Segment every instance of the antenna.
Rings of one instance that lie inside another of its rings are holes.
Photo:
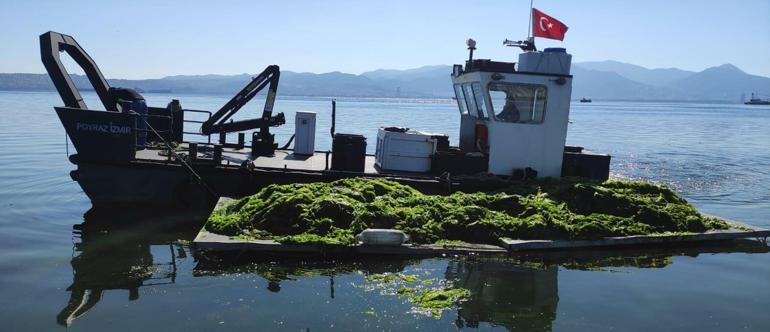
[[[528,19],[528,34],[527,32],[528,39],[533,39],[532,34],[531,36],[532,23],[533,1],[535,0],[530,0],[529,21]]]
[[[472,62],[473,56],[473,51],[476,50],[476,42],[474,39],[470,38],[469,38],[466,40],[466,44],[468,48],[469,52],[469,62]]]
[[[514,47],[518,47],[522,49],[522,51],[537,51],[537,49],[534,42],[534,38],[530,37],[526,40],[520,41],[515,41],[507,39],[504,40],[503,43],[504,46]]]
[[[472,69],[473,59],[473,53],[476,48],[476,42],[473,38],[469,38],[466,40],[466,44],[468,48],[469,52],[469,58],[467,66]]]

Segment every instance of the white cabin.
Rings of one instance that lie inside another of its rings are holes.
[[[570,73],[571,55],[561,48],[553,48],[542,51],[521,52],[518,64],[483,60],[469,60],[464,68],[460,65],[455,65],[452,75],[452,80],[459,110],[461,114],[460,149],[467,152],[476,151],[488,155],[488,172],[496,175],[511,176],[515,170],[534,169],[539,177],[558,177],[562,175],[562,162],[565,149],[572,85],[572,77]]]

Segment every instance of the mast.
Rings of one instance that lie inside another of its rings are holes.
[[[530,0],[529,21],[528,19],[528,39],[531,39],[532,37],[531,33],[532,25],[532,17],[533,1],[535,0]]]
[[[517,47],[521,48],[523,52],[537,51],[534,41],[533,33],[532,29],[533,25],[532,23],[533,15],[533,4],[534,0],[530,0],[530,8],[528,24],[528,31],[526,40],[521,40],[517,41],[509,40],[507,38],[503,41],[503,45],[508,46]]]

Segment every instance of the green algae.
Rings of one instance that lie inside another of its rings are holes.
[[[420,279],[417,275],[413,275],[400,273],[381,273],[379,274],[371,274],[366,277],[367,281],[371,282],[380,283],[393,283],[399,281],[408,283],[412,283],[416,282]]]
[[[339,245],[344,244],[336,239],[329,237],[322,236],[315,234],[300,234],[296,235],[291,235],[279,237],[275,238],[276,242],[284,244],[294,244],[311,245],[309,244],[318,245]]]
[[[339,229],[335,229],[326,236],[311,233],[307,233],[292,235],[274,237],[274,241],[284,244],[293,244],[316,245],[352,245],[356,243],[355,238],[349,230]]]
[[[419,309],[427,313],[436,318],[440,318],[442,312],[447,309],[464,300],[471,296],[470,290],[463,288],[438,288],[440,289],[420,290],[407,293],[408,294],[415,294],[409,296],[410,301]]]
[[[472,294],[468,289],[456,287],[452,287],[451,283],[444,283],[440,286],[434,287],[428,287],[434,284],[434,279],[424,279],[415,274],[393,273],[381,273],[379,274],[371,274],[366,277],[367,282],[374,285],[374,289],[389,289],[391,294],[398,296],[407,300],[413,305],[413,312],[423,314],[435,318],[440,318],[443,311],[449,309],[455,305],[469,298]]]
[[[368,228],[398,229],[408,234],[415,243],[483,243],[496,244],[501,237],[519,239],[597,239],[602,237],[675,233],[683,234],[728,228],[728,224],[716,218],[704,217],[691,205],[667,187],[651,183],[613,180],[601,182],[570,178],[530,181],[497,192],[455,193],[447,196],[423,194],[408,186],[382,179],[353,178],[326,183],[316,183],[267,186],[256,194],[233,202],[211,214],[205,228],[212,232],[232,236],[255,233],[261,236],[271,236],[279,242],[332,245],[347,245],[355,243],[354,235]]]

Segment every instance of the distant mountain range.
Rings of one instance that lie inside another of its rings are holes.
[[[753,92],[763,96],[770,96],[770,78],[747,74],[730,63],[696,72],[674,68],[662,69],[650,69],[635,65],[614,61],[576,63],[572,65],[573,82],[573,99],[584,97],[600,100],[666,100],[739,102]],[[389,70],[381,69],[356,75],[336,72],[318,74],[282,71],[279,86],[279,95],[315,96],[384,97],[449,97],[453,94],[450,81],[451,65],[437,65],[405,70]],[[110,79],[110,85],[134,88],[147,93],[155,92],[189,94],[235,94],[249,81],[251,74],[235,75],[182,75],[153,79],[136,80]],[[47,74],[0,74],[0,90],[46,91],[55,90]],[[85,76],[73,75],[74,82],[80,89],[92,89]]]
[[[689,100],[738,102],[744,100],[753,92],[763,96],[770,96],[770,78],[748,74],[730,63],[708,68],[700,72],[687,71],[675,68],[661,69],[651,69],[615,61],[575,63],[572,72],[574,77],[573,96],[578,98],[584,96],[595,99],[654,100]]]

